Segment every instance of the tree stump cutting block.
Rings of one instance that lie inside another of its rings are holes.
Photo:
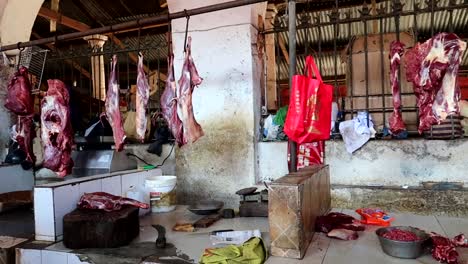
[[[112,248],[127,245],[135,238],[139,235],[139,209],[131,206],[124,206],[121,210],[112,212],[107,212],[100,210],[89,210],[77,209],[64,216],[63,221],[63,242],[66,247],[71,249],[92,248]]]

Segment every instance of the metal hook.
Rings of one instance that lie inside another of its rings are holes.
[[[23,52],[25,48],[26,47],[20,47],[21,43],[22,42],[18,42],[17,44],[17,48],[19,51],[18,59],[17,68],[18,72],[20,67],[21,61],[22,52]]]
[[[168,33],[167,38],[168,52],[168,56],[171,56],[172,52],[172,31],[171,22],[170,13],[167,14],[168,18]]]
[[[185,36],[184,41],[184,53],[186,52],[187,48],[187,44],[188,30],[190,15],[189,17],[188,13],[186,9],[184,9],[184,12],[186,16],[187,21],[186,22]]]

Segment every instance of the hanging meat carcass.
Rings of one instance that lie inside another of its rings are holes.
[[[403,120],[401,110],[400,82],[399,78],[400,68],[399,69],[401,57],[403,54],[404,48],[404,44],[398,41],[393,41],[390,46],[390,52],[389,56],[390,60],[390,79],[392,90],[393,101],[393,105],[394,109],[392,114],[389,119],[390,130],[394,136],[406,130]]]
[[[15,139],[17,142],[21,150],[23,150],[26,154],[26,160],[32,164],[35,164],[36,158],[33,152],[33,139],[36,135],[33,124],[33,118],[32,114],[27,116],[18,116],[18,120],[16,126],[16,135]]]
[[[162,114],[167,122],[170,129],[179,147],[183,145],[183,132],[182,123],[177,113],[177,101],[176,94],[177,90],[175,78],[174,74],[173,55],[168,57],[168,72],[166,82],[165,89],[161,97],[161,102]]]
[[[192,101],[192,94],[195,87],[201,84],[202,80],[198,73],[195,65],[191,56],[191,37],[188,37],[187,41],[186,52],[183,67],[181,73],[181,77],[178,82],[179,88],[178,86],[177,101],[177,111],[183,125],[183,140],[184,144],[194,142],[204,135],[204,133],[201,127],[194,117]]]
[[[108,83],[108,88],[106,96],[105,109],[105,113],[101,113],[101,118],[105,117],[109,123],[112,128],[115,147],[116,151],[121,151],[123,148],[124,142],[126,138],[121,115],[119,104],[119,88],[118,84],[116,68],[117,62],[117,56],[113,54],[111,65],[111,70]]]
[[[48,90],[41,103],[41,138],[44,150],[44,161],[43,166],[57,173],[60,178],[70,174],[74,163],[71,157],[71,154],[73,142],[73,134],[70,117],[69,100],[69,93],[62,81],[58,80],[48,80]]]
[[[22,66],[14,75],[10,81],[8,85],[8,90],[5,102],[5,107],[12,112],[17,115],[28,115],[33,114],[34,110],[33,101],[31,94],[31,85],[28,78],[28,69]]]
[[[145,138],[146,129],[147,123],[146,110],[148,102],[149,96],[149,91],[150,89],[147,77],[144,71],[143,56],[140,52],[139,56],[137,72],[138,71],[137,79],[136,102],[136,130],[138,138],[142,143]]]
[[[33,138],[36,136],[33,126],[33,117],[34,111],[33,98],[31,94],[31,85],[28,78],[28,71],[26,67],[21,67],[13,76],[8,84],[8,89],[5,101],[5,107],[13,113],[17,115],[17,123],[14,129],[14,135],[13,139],[18,142],[19,148],[26,153],[26,160],[34,165],[35,161],[35,156],[33,152],[32,143]]]
[[[80,199],[78,203],[78,208],[82,209],[86,209],[103,210],[109,212],[115,211],[119,211],[124,205],[128,205],[144,209],[148,209],[150,205],[135,200],[118,196],[113,195],[105,192],[96,192],[92,193],[85,193]]]
[[[434,124],[446,119],[446,117],[452,114],[459,114],[458,103],[460,92],[457,82],[458,71],[463,52],[466,48],[466,42],[462,41],[458,36],[452,33],[439,33],[432,38],[421,44],[419,43],[412,49],[405,54],[406,74],[407,80],[413,83],[419,109],[419,133],[427,130]]]

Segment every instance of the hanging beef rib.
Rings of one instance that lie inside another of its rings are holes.
[[[137,79],[136,102],[136,130],[138,138],[142,143],[145,139],[145,135],[147,127],[146,109],[147,107],[149,96],[149,89],[150,89],[147,77],[144,71],[143,56],[140,52],[139,56],[138,65],[137,72],[138,70]]]
[[[179,88],[178,86],[177,101],[177,111],[183,125],[183,140],[184,144],[194,142],[204,135],[204,133],[201,127],[194,117],[192,101],[192,94],[195,87],[201,84],[202,78],[198,74],[196,67],[191,56],[191,37],[188,37],[185,57],[183,67],[181,73],[181,77],[178,82]]]
[[[126,136],[125,135],[119,104],[119,88],[118,84],[116,68],[117,62],[117,56],[113,54],[111,65],[111,69],[108,84],[108,88],[106,96],[105,109],[105,113],[101,113],[101,118],[105,117],[109,122],[110,126],[112,127],[113,135],[115,146],[116,151],[122,151],[123,147]]]
[[[466,42],[462,41],[458,36],[452,33],[440,33],[420,45],[419,43],[405,54],[406,74],[407,80],[413,83],[415,94],[417,98],[417,104],[419,108],[419,132],[421,133],[441,121],[445,120],[448,115],[459,113],[458,102],[460,95],[460,91],[457,82],[458,71],[463,52],[466,48]]]
[[[105,192],[96,192],[92,193],[85,193],[80,199],[78,203],[78,208],[83,209],[92,209],[103,210],[109,212],[113,211],[117,211],[121,209],[123,205],[129,205],[140,208],[144,209],[148,209],[149,205],[135,200],[118,196],[113,195]]]
[[[179,147],[183,145],[183,132],[182,123],[177,113],[177,101],[176,94],[177,90],[175,78],[174,74],[173,55],[168,57],[168,72],[166,82],[165,89],[161,97],[161,102],[162,114],[168,124],[169,128]]]
[[[71,155],[73,140],[73,133],[71,125],[69,105],[69,94],[63,82],[59,80],[48,80],[48,90],[41,103],[41,138],[44,150],[44,161],[43,166],[57,173],[58,177],[63,177],[70,173],[74,164]]]
[[[390,60],[390,80],[392,89],[393,103],[394,110],[389,119],[390,130],[394,136],[406,130],[402,117],[401,108],[400,83],[399,77],[400,71],[400,61],[403,54],[404,48],[404,44],[398,41],[393,41],[390,46],[390,52],[389,56]]]

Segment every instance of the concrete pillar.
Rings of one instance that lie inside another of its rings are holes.
[[[101,100],[105,100],[106,94],[105,70],[104,59],[104,55],[91,56],[92,73],[93,87],[93,97]],[[108,37],[104,35],[95,34],[90,36],[84,37],[84,40],[88,41],[88,43],[93,50],[93,52],[103,52],[103,47],[105,43],[108,39]]]
[[[223,200],[230,207],[238,206],[238,198],[235,192],[239,189],[256,185],[257,163],[257,140],[259,136],[261,67],[256,48],[258,15],[265,17],[266,4],[257,4],[190,17],[189,34],[192,38],[192,55],[203,82],[193,93],[193,106],[195,117],[205,132],[205,136],[193,144],[184,146],[176,151],[176,173],[178,177],[178,192],[179,202],[188,203],[199,199],[210,198]],[[180,79],[180,73],[183,61],[183,49],[186,19],[182,18],[172,21],[172,31],[176,79]],[[175,12],[225,2],[225,0],[206,0],[202,1],[168,0],[169,12]]]

